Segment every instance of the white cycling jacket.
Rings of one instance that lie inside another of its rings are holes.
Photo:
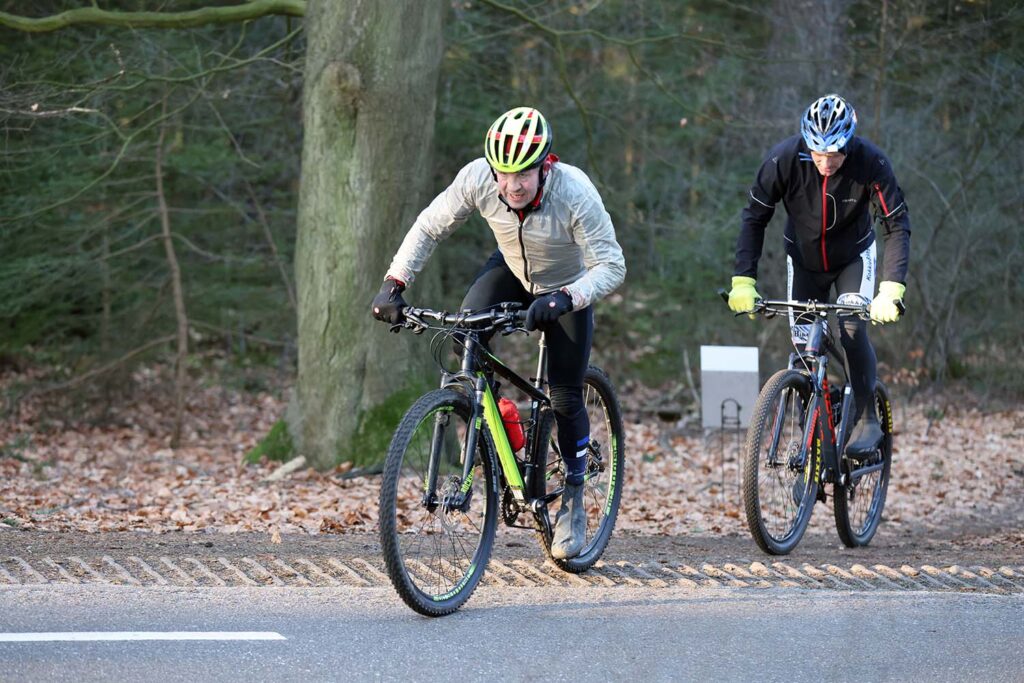
[[[404,239],[388,270],[388,275],[408,284],[414,280],[439,242],[448,236],[476,210],[480,212],[491,228],[508,266],[528,291],[536,295],[562,289],[571,296],[574,309],[578,310],[607,295],[623,282],[626,270],[622,251],[616,240],[614,228],[597,190],[582,170],[560,162],[553,165],[546,179],[540,206],[527,212],[512,211],[499,197],[496,184],[486,160],[481,157],[464,166],[450,186],[435,198],[420,214]]]

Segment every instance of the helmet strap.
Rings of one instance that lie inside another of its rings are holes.
[[[553,165],[559,161],[559,157],[555,154],[549,152],[547,156],[541,164],[541,168],[538,188],[541,189],[545,186],[546,179]]]

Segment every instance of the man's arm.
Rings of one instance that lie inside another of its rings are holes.
[[[423,267],[437,245],[460,225],[465,222],[477,207],[476,190],[479,186],[482,173],[487,173],[486,179],[490,180],[486,162],[481,158],[470,163],[461,169],[454,181],[421,212],[403,240],[388,269],[387,276],[408,285],[415,279],[416,275]]]
[[[884,269],[883,280],[905,284],[908,270],[909,254],[910,224],[908,210],[901,190],[897,182],[890,161],[883,156],[877,161],[871,188],[871,197],[876,216],[881,224],[884,243]]]
[[[749,191],[748,205],[743,210],[735,254],[734,275],[756,279],[758,263],[762,253],[766,227],[774,215],[776,203],[782,198],[782,187],[778,153],[774,149],[760,168],[754,182]]]
[[[571,298],[574,310],[579,310],[608,295],[624,282],[626,268],[623,253],[617,241],[611,218],[605,208],[598,192],[588,180],[586,190],[574,210],[572,230],[574,238],[583,248],[584,265],[587,269],[585,274],[577,280],[564,288]]]

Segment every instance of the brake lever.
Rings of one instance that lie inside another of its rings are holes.
[[[410,329],[415,334],[420,335],[427,329],[427,325],[422,320],[406,315],[401,323],[398,323],[390,326],[389,331],[398,334],[403,328]]]

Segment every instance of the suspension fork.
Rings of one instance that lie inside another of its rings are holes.
[[[463,468],[462,479],[464,492],[468,491],[472,483],[473,471],[483,412],[482,405],[485,387],[489,390],[484,372],[476,372],[475,358],[476,348],[479,343],[475,336],[469,334],[465,341],[460,373],[467,378],[475,375],[473,397],[466,437],[461,456]]]
[[[450,419],[448,413],[444,412],[435,413],[434,425],[427,475],[424,482],[424,488],[422,502],[423,506],[429,506],[436,501],[435,494],[440,460],[443,456],[445,436]]]
[[[441,461],[444,454],[447,429],[450,423],[450,414],[438,412],[435,417],[427,474],[424,483],[423,505],[429,505],[436,502],[437,479]],[[480,397],[482,374],[480,380],[474,382],[475,400],[471,401],[471,409],[466,437],[459,457],[463,467],[462,480],[462,492],[467,493],[472,485],[473,469],[479,431],[479,424],[482,413]],[[465,336],[460,372],[454,373],[443,372],[440,384],[442,389],[457,384],[474,375],[475,367],[474,357],[476,347],[479,343],[474,335]]]

